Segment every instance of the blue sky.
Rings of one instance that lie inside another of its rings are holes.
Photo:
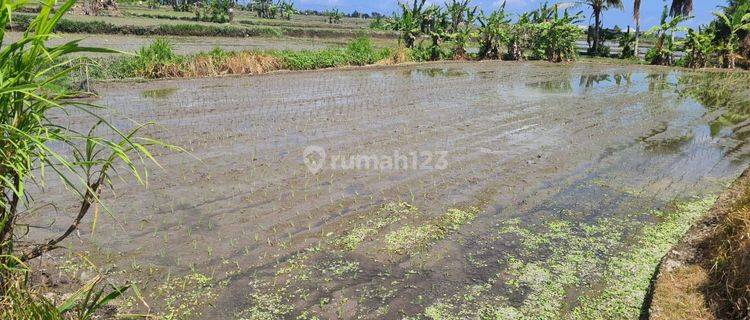
[[[296,0],[295,3],[299,8],[321,10],[336,8],[346,12],[356,10],[360,12],[368,12],[377,11],[388,15],[396,9],[396,0]],[[688,22],[689,26],[693,27],[710,22],[712,18],[712,12],[717,10],[717,6],[726,4],[726,0],[694,0],[694,14],[695,18]],[[628,25],[632,25],[632,12],[633,0],[623,0],[624,10],[611,10],[604,13],[603,20],[605,26],[610,27],[617,25],[624,29]],[[658,23],[665,0],[642,0],[641,17],[641,24],[643,29]],[[510,11],[516,13],[532,10],[539,6],[545,0],[508,0],[506,8]],[[485,10],[490,10],[498,5],[497,0],[473,0],[472,2]],[[583,22],[587,23],[591,12],[583,8],[577,10],[584,10],[587,19]],[[445,0],[427,0],[441,5]],[[549,3],[562,2],[571,2],[571,0],[553,1]],[[411,2],[413,0],[403,0]]]

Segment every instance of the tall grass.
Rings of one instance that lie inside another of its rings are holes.
[[[175,54],[171,43],[163,39],[157,39],[150,45],[141,49],[137,55],[124,57],[108,62],[98,71],[93,74],[96,78],[128,78],[141,77],[146,78],[199,77],[232,74],[260,74],[278,70],[310,70],[346,66],[360,66],[374,64],[383,61],[404,62],[404,58],[393,57],[405,53],[386,49],[377,49],[369,38],[359,37],[351,42],[344,48],[333,48],[315,51],[276,51],[256,52],[242,51],[238,52],[228,51],[217,48],[209,52],[185,56]]]
[[[69,99],[79,94],[60,85],[77,66],[69,55],[80,52],[113,52],[105,49],[80,47],[77,40],[50,47],[48,41],[62,17],[76,1],[68,0],[58,6],[55,0],[40,1],[41,10],[28,24],[23,36],[15,42],[5,43],[5,30],[11,22],[11,13],[24,3],[13,0],[0,0],[0,319],[55,319],[72,310],[90,310],[77,315],[78,319],[88,319],[104,299],[118,295],[115,291],[105,295],[103,290],[95,292],[93,284],[80,301],[67,303],[59,308],[52,308],[51,303],[28,288],[29,269],[26,262],[37,258],[47,252],[58,248],[69,235],[73,234],[93,206],[99,206],[107,210],[99,198],[102,189],[110,185],[110,173],[114,165],[122,166],[139,182],[144,184],[141,162],[153,159],[147,147],[161,142],[136,135],[142,125],[134,124],[135,129],[129,132],[121,131],[99,116],[101,107]],[[45,187],[45,181],[53,177],[64,183],[60,190],[43,190],[47,192],[71,191],[78,200],[77,209],[72,213],[73,221],[52,238],[39,242],[26,238],[23,229],[18,230],[19,222],[36,209],[33,199],[39,197],[29,192],[28,183]],[[76,131],[64,126],[60,115],[72,113],[88,116],[92,125],[89,131]]]

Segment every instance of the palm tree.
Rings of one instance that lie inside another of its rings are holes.
[[[622,10],[623,8],[622,0],[584,0],[579,2],[579,3],[589,7],[591,7],[593,16],[595,20],[594,33],[594,39],[592,49],[593,54],[598,54],[600,46],[600,36],[602,25],[601,16],[603,11],[605,11],[611,8],[617,8]]]
[[[640,29],[640,8],[641,0],[634,0],[633,18],[635,25],[635,30],[634,51],[635,57],[638,58],[639,52]]]
[[[670,16],[675,17],[680,15],[684,16],[688,16],[692,13],[693,9],[693,0],[673,0],[670,11]]]

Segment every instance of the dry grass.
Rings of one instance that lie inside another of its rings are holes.
[[[209,55],[199,55],[187,61],[153,65],[145,72],[145,76],[149,78],[201,77],[216,76],[232,74],[261,74],[282,69],[282,63],[278,58],[266,55],[248,52],[239,52],[233,53],[226,57],[216,57]]]
[[[60,315],[56,308],[50,301],[34,290],[28,288],[21,274],[17,277],[12,274],[9,279],[3,279],[8,282],[8,292],[0,298],[0,319],[7,320],[32,320],[41,319],[50,320],[63,319],[62,315]]]
[[[715,255],[713,276],[715,283],[715,293],[720,300],[718,313],[735,318],[750,318],[750,306],[749,302],[750,296],[750,186],[746,185],[746,189],[741,199],[737,201],[722,222],[718,235],[714,240]]]
[[[379,61],[375,64],[382,65],[393,65],[412,61],[411,57],[410,50],[403,46],[399,46],[386,58]]]
[[[701,319],[710,320],[715,319],[712,312],[705,304],[706,299],[703,293],[703,287],[709,279],[709,275],[700,266],[681,266],[665,276],[666,279],[661,279],[655,287],[653,304],[658,307],[652,309],[651,319],[659,320],[674,319]]]
[[[704,220],[689,232],[684,241],[671,252],[663,264],[671,267],[662,267],[655,285],[651,309],[651,319],[750,319],[750,171],[749,169],[719,199],[715,206]]]

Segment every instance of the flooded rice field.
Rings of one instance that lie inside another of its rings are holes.
[[[190,153],[160,152],[157,159],[163,168],[151,168],[148,188],[117,181],[115,192],[106,196],[113,218],[102,214],[92,235],[90,221],[72,245],[87,247],[90,260],[119,280],[133,280],[142,294],[130,296],[122,308],[180,318],[309,319],[473,319],[638,318],[652,273],[666,250],[713,202],[717,196],[747,165],[747,89],[747,79],[720,73],[696,73],[660,68],[576,64],[564,65],[491,62],[487,63],[447,63],[364,69],[275,74],[252,77],[163,81],[101,85],[99,103],[113,108],[115,120],[125,118],[158,123],[149,134],[184,148]]]

